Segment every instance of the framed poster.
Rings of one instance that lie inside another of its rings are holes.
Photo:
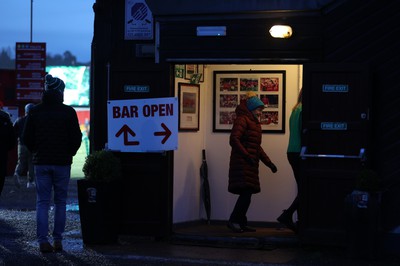
[[[192,76],[198,72],[197,67],[197,65],[195,64],[186,64],[185,67],[185,76],[184,78],[188,80],[191,80]]]
[[[186,64],[188,65],[183,65],[185,66],[184,77],[185,79],[190,80],[190,83],[195,84],[197,84],[201,82],[204,82],[204,65],[202,64],[197,64],[199,65],[193,64]]]
[[[263,133],[285,133],[285,71],[213,71],[213,91],[214,95],[213,104],[213,132],[229,132],[232,128],[235,117],[236,119],[235,108],[239,105],[241,100],[245,100],[247,91],[254,91],[264,103],[265,107],[260,118]]]
[[[179,99],[179,130],[184,131],[199,131],[199,120],[200,114],[199,110],[200,98],[200,85],[194,84],[178,83]]]

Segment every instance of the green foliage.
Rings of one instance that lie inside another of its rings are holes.
[[[119,158],[115,156],[112,151],[104,150],[96,151],[92,153],[87,156],[84,164],[82,169],[85,176],[85,179],[93,181],[102,181],[106,182],[111,181],[117,179],[121,177],[122,169],[121,162]]]
[[[363,168],[359,173],[357,177],[357,181],[356,188],[361,191],[374,192],[378,192],[381,188],[381,181],[379,177],[378,173],[371,169],[367,168]]]

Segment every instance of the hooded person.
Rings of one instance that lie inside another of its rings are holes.
[[[259,161],[263,162],[274,173],[278,170],[261,146],[262,138],[262,130],[259,118],[264,108],[264,104],[255,92],[248,92],[245,100],[242,100],[235,110],[236,116],[230,136],[229,142],[231,147],[229,170],[228,192],[239,195],[239,196],[229,219],[227,226],[233,231],[238,233],[246,231],[252,232],[257,231],[253,228],[247,226],[247,218],[246,214],[250,205],[252,194],[261,192],[259,178]]]
[[[81,144],[82,136],[76,112],[72,107],[63,104],[63,94],[65,87],[64,81],[47,73],[45,77],[45,84],[41,102],[32,108],[28,115],[22,137],[25,144],[32,153],[32,158],[36,179],[36,186],[37,200],[36,204],[37,216],[37,240],[39,244],[39,250],[43,252],[63,251],[62,241],[66,220],[66,205],[68,186],[70,179],[71,166],[73,157],[78,150]],[[48,236],[49,228],[49,208],[52,195],[53,194],[55,207],[53,232],[52,230],[53,246],[49,242]]]

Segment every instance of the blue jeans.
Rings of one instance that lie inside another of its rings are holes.
[[[66,220],[66,204],[68,188],[70,177],[71,165],[35,165],[37,199],[36,206],[37,213],[36,217],[37,221],[37,238],[39,243],[43,243],[48,242],[49,226],[49,210],[52,193],[54,189],[54,200],[55,210],[54,217],[53,240],[62,240],[62,234],[64,233]]]

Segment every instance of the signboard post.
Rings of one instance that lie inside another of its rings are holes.
[[[134,100],[116,100],[108,102],[108,149],[124,152],[161,152],[169,150],[176,150],[178,145],[178,99],[175,97],[157,98]]]
[[[26,43],[18,42],[16,44],[16,99],[26,101],[32,101],[41,99],[41,94],[44,87],[44,80],[46,64],[46,43],[34,43],[30,42]]]

